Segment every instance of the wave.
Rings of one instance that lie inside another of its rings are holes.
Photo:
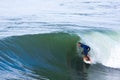
[[[120,68],[119,59],[119,47],[120,37],[119,39],[120,34],[118,31],[106,30],[96,30],[90,29],[88,30],[81,30],[81,31],[74,34],[66,33],[55,33],[35,34],[31,35],[15,36],[8,37],[0,40],[0,74],[1,79],[5,80],[12,79],[39,80],[62,80],[60,79],[67,80],[88,80],[85,78],[88,78],[92,80],[91,76],[94,76],[97,73],[103,77],[107,80],[110,78],[106,78],[106,75],[103,76],[101,73],[102,73],[106,74],[110,76],[112,74],[108,74],[108,71],[114,72],[115,74],[114,78],[119,78],[118,75],[120,73],[119,68]],[[82,58],[77,55],[80,54],[77,50],[76,45],[78,41],[80,41],[90,46],[91,50],[89,54],[91,56],[92,62],[95,64],[91,65],[87,65],[83,63]],[[95,72],[95,74],[91,75],[91,73],[89,74],[87,71],[90,66],[90,71],[90,72]],[[104,66],[110,67],[112,68],[105,69],[107,68]],[[111,69],[113,68],[118,68],[117,70]]]
[[[58,33],[51,33],[47,34],[36,34],[32,35],[14,36],[5,38],[0,40],[0,50],[1,48],[0,55],[0,69],[1,79],[32,79],[34,80],[39,79],[46,80],[53,79],[57,79],[68,78],[67,72],[68,64],[68,60],[70,56],[67,55],[69,55],[73,56],[76,51],[76,43],[79,39],[79,36],[75,35],[76,34]],[[7,77],[6,75],[7,73]]]

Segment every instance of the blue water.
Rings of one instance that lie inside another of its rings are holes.
[[[23,0],[17,1],[1,0],[0,5],[0,80],[58,80],[114,80],[119,80],[120,68],[120,59],[119,61],[120,51],[119,49],[120,45],[120,26],[119,28],[120,22],[120,1],[118,0],[79,0]],[[93,63],[92,65],[87,65],[83,63],[79,50],[76,44],[80,41],[90,46],[91,50],[89,54]]]

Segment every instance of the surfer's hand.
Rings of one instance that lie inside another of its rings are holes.
[[[82,51],[81,54],[84,54]]]
[[[89,51],[90,51],[90,48],[86,49]]]

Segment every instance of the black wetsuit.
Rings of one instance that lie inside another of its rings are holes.
[[[86,57],[87,56],[89,51],[90,51],[90,47],[81,43],[81,47],[83,48],[83,53]]]

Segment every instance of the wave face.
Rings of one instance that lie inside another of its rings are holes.
[[[80,31],[83,32],[78,34],[81,36],[83,42],[90,46],[91,46],[92,50],[91,48],[90,56],[91,56],[94,63],[100,63],[106,66],[114,68],[120,68],[120,62],[119,58],[120,48],[119,50],[120,44],[120,37],[119,39],[120,34],[119,31],[113,30],[105,30],[107,29],[103,30],[105,29],[101,30],[97,30],[97,29],[95,30],[94,29],[90,30]]]
[[[18,36],[8,37],[1,40],[0,41],[0,75],[2,76],[0,76],[2,80],[13,79],[35,80],[39,79],[38,80],[60,80],[62,79],[67,80],[67,79],[69,80],[70,75],[68,73],[68,64],[70,56],[68,55],[75,55],[76,51],[76,43],[79,39],[79,37],[77,35],[64,33],[52,33],[48,34],[42,34],[30,35]]]
[[[119,35],[120,35],[119,31],[108,30],[92,29],[88,29],[84,30],[80,30],[78,33],[74,32],[74,34],[66,33],[55,33],[35,34],[31,35],[13,36],[4,38],[0,40],[0,78],[3,80],[12,80],[16,79],[25,80],[62,80],[95,80],[99,78],[99,80],[108,80],[112,79],[114,80],[118,80],[120,79],[119,74],[120,74],[119,59],[119,42],[120,40]],[[77,50],[78,50],[76,44],[79,40],[80,41],[90,46],[91,50],[89,54],[91,56],[92,62],[95,64],[89,65],[85,64],[82,59],[82,58],[77,55],[80,54]]]

